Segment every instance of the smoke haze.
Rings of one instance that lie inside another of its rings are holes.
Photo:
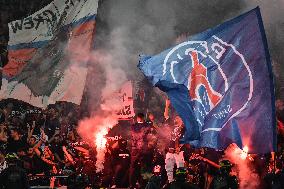
[[[226,159],[233,163],[233,170],[236,174],[239,180],[239,183],[240,189],[255,189],[259,188],[260,180],[260,179],[248,157],[244,157],[244,155],[242,159],[242,156],[244,152],[234,144],[231,144],[225,151],[224,159]]]
[[[137,80],[142,80],[143,77],[136,67],[137,63],[138,54],[155,54],[169,47],[175,43],[176,38],[182,34],[193,35],[197,33],[220,24],[226,20],[230,19],[255,7],[260,6],[263,18],[271,54],[274,65],[277,83],[277,92],[280,97],[280,88],[284,86],[284,80],[280,73],[284,71],[283,58],[284,34],[284,23],[282,20],[284,17],[284,0],[273,1],[257,0],[218,0],[214,1],[202,0],[192,0],[194,1],[180,0],[175,1],[169,0],[145,0],[141,1],[137,0],[101,0],[99,8],[96,41],[96,47],[111,50],[114,55],[118,57],[113,65],[117,66],[125,72],[128,79]]]
[[[260,6],[270,49],[274,70],[276,77],[277,90],[276,90],[278,98],[284,99],[284,75],[283,77],[284,68],[283,64],[284,54],[282,53],[284,45],[284,0],[273,1],[259,0],[217,0],[213,1],[203,0],[142,0],[100,0],[97,19],[97,33],[95,37],[95,50],[91,55],[90,68],[87,91],[89,111],[94,115],[88,120],[81,123],[81,134],[86,135],[89,133],[99,133],[98,127],[106,128],[105,120],[110,120],[115,123],[113,120],[113,112],[119,107],[119,103],[114,99],[112,94],[121,87],[125,81],[130,80],[141,81],[144,77],[137,68],[137,60],[139,54],[156,54],[178,42],[186,36],[193,35],[220,24],[225,21],[235,17],[258,6]],[[242,175],[248,175],[248,171],[252,171],[242,166],[238,166],[241,182],[241,187],[246,189],[247,180],[243,179]],[[258,183],[251,183],[250,187],[255,188]],[[229,153],[231,160],[235,160]],[[92,125],[92,127],[87,127],[84,125]]]

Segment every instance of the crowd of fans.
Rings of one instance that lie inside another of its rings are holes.
[[[163,116],[156,118],[153,113],[138,113],[133,120],[121,121],[112,129],[106,137],[108,140],[105,153],[104,170],[96,173],[96,150],[81,138],[77,132],[78,121],[84,116],[79,106],[62,102],[44,109],[29,107],[19,107],[12,103],[6,103],[0,110],[0,188],[18,189],[33,186],[39,186],[59,187],[63,185],[76,189],[85,188],[145,188],[149,189],[164,188],[210,188],[214,189],[239,188],[240,182],[238,174],[232,171],[234,164],[224,158],[224,151],[217,151],[209,148],[195,149],[187,145],[181,145],[179,142],[183,132],[184,126],[180,117],[171,112],[170,101],[166,100]],[[256,155],[250,155],[250,163],[260,178],[259,188],[284,188],[284,173],[282,156],[284,131],[283,118],[284,105],[282,101],[277,101],[278,135],[278,152],[270,154]]]
[[[31,185],[50,185],[50,176],[55,175],[69,175],[70,172],[76,172],[76,168],[80,167],[78,164],[82,163],[81,158],[88,155],[80,155],[87,152],[74,149],[84,145],[76,131],[76,127],[78,122],[80,113],[79,107],[71,104],[64,103],[60,103],[43,110],[30,107],[25,107],[14,105],[13,103],[9,103],[1,110],[0,139],[0,158],[1,184],[6,183],[3,181],[8,181],[5,170],[8,166],[9,162],[13,163],[17,162],[17,166],[23,169]],[[5,188],[21,188],[17,182],[15,187],[10,186]],[[55,180],[54,185],[59,185],[59,181]],[[87,147],[81,149],[88,149],[88,154],[90,151]]]

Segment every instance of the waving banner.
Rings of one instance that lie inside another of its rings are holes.
[[[44,107],[57,101],[66,101],[80,104],[85,84],[87,72],[86,64],[88,60],[88,55],[91,49],[95,30],[95,20],[98,4],[98,0],[69,0],[65,1],[59,0],[55,0],[47,6],[33,14],[23,19],[14,21],[9,23],[8,63],[3,68],[3,72],[2,85],[0,93],[0,98],[12,98],[24,101],[38,107]]]
[[[118,112],[117,115],[118,115],[118,119],[123,120],[127,120],[132,119],[135,115],[133,103],[133,89],[131,81],[127,81],[121,88],[118,92],[118,96],[121,101],[122,107]]]
[[[185,123],[186,130],[184,135],[183,142],[189,143],[198,147],[209,147],[217,149],[225,149],[230,143],[235,143],[240,147],[248,146],[250,153],[265,153],[275,150],[276,144],[275,107],[273,77],[271,64],[263,25],[259,8],[256,8],[248,12],[222,24],[216,27],[190,37],[187,41],[181,43],[154,56],[144,56],[140,58],[140,62],[138,66],[154,85],[166,92],[170,99],[172,104]]]

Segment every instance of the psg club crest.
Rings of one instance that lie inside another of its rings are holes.
[[[204,41],[187,41],[180,44],[171,49],[165,57],[163,64],[163,75],[170,73],[171,79],[176,83],[185,83],[189,91],[189,95],[191,99],[191,103],[197,120],[201,127],[206,121],[223,122],[223,124],[219,124],[219,127],[208,127],[202,128],[201,132],[205,132],[211,130],[220,131],[226,124],[230,120],[241,113],[246,107],[248,105],[253,93],[253,78],[252,73],[244,55],[239,52],[235,46],[224,41],[216,36],[212,36],[210,40]],[[245,69],[246,73],[243,78],[247,84],[245,91],[242,87],[241,102],[238,97],[238,103],[233,105],[234,101],[234,97],[229,99],[223,94],[227,94],[233,84],[230,78],[234,75],[234,69],[227,69],[229,64],[234,64],[236,68]],[[228,60],[226,56],[232,57]],[[221,60],[227,59],[224,63]]]
[[[232,143],[236,143],[241,149],[244,145],[248,145],[250,152],[264,153],[276,149],[276,131],[274,90],[273,75],[269,53],[263,25],[259,8],[258,7],[233,19],[225,22],[215,27],[191,36],[184,42],[163,51],[157,55],[141,57],[138,66],[144,74],[152,83],[155,86],[167,93],[172,105],[183,120],[186,129],[182,142],[191,144],[197,147],[208,147],[222,150]]]

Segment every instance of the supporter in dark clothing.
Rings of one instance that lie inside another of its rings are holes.
[[[106,150],[105,156],[105,160],[103,173],[104,173],[101,178],[102,182],[102,186],[104,187],[108,187],[111,183],[111,185],[115,185],[115,183],[113,175],[113,164],[112,160],[113,162],[112,152],[113,150],[111,146],[108,146]]]
[[[281,160],[277,160],[276,165],[276,170],[273,172],[267,174],[264,179],[265,183],[264,189],[283,189],[284,187],[284,171],[283,164]]]
[[[139,132],[143,130],[143,129],[147,129],[148,128],[148,124],[146,123],[144,119],[145,119],[145,117],[143,113],[138,113],[136,117],[136,121],[131,127],[131,131],[135,132]]]
[[[136,95],[134,103],[134,107],[136,110],[141,112],[142,111],[145,109],[146,99],[145,100],[146,95],[145,90],[141,88],[138,91],[137,95]]]
[[[45,132],[50,139],[54,134],[56,129],[60,129],[60,123],[58,118],[56,114],[56,111],[52,108],[51,108],[48,113],[48,116],[46,117],[45,128]]]
[[[33,147],[37,144],[38,140],[38,137],[35,135],[32,136],[28,139],[28,143],[29,147]]]
[[[213,162],[219,162],[223,154],[223,152],[221,151],[216,151],[215,149],[209,148],[203,148],[201,152],[201,155],[205,158],[211,160]],[[217,173],[218,175],[218,169],[215,167],[207,163],[203,163],[203,168],[201,169],[206,170],[204,173],[205,180],[206,178],[205,186],[208,186],[211,182],[213,178]]]
[[[113,180],[115,187],[124,188],[128,187],[128,179],[130,163],[130,153],[128,149],[127,151],[127,141],[122,139],[121,138],[118,142],[118,147],[114,149],[113,149],[112,153],[113,173]]]
[[[13,155],[15,157],[9,157],[8,162],[8,168],[6,168],[2,173],[1,171],[0,180],[0,189],[29,189],[29,186],[27,176],[25,172],[22,168],[17,165],[16,161],[17,161],[15,156]]]
[[[156,128],[159,126],[156,119],[155,118],[154,114],[150,112],[147,114],[147,121],[146,122],[150,127],[155,129]]]
[[[141,174],[140,185],[143,189],[145,187],[147,183],[150,179],[152,177],[155,166],[160,166],[161,180],[161,182],[165,182],[166,178],[166,173],[164,168],[165,166],[164,157],[156,150],[155,146],[149,145],[148,143],[148,147],[144,148],[141,153],[137,161],[138,161],[140,173]]]
[[[14,128],[15,129],[11,129],[10,138],[8,138],[7,149],[6,148],[8,154],[9,153],[16,153],[19,149],[27,147],[27,143],[25,138],[24,140],[24,137],[21,137],[18,129]]]
[[[164,189],[198,189],[198,187],[186,181],[187,173],[186,168],[179,168],[176,170],[175,177],[174,181],[165,186]]]
[[[24,126],[24,121],[22,120],[20,116],[15,116],[9,119],[12,119],[10,121],[11,125],[12,125],[17,128],[22,128],[23,124]]]
[[[137,181],[139,176],[139,172],[136,166],[137,160],[137,159],[140,155],[142,149],[146,142],[146,138],[148,131],[149,128],[147,124],[144,119],[144,114],[142,113],[138,113],[136,117],[136,123],[131,126],[131,157],[130,176],[130,182],[131,186],[134,186]]]
[[[25,123],[27,123],[27,126],[31,128],[30,126],[32,126],[34,136],[35,135],[40,135],[40,127],[43,126],[45,121],[44,120],[42,116],[43,115],[38,112],[37,113],[29,114],[28,113],[25,117]]]
[[[132,155],[134,152],[136,157],[136,153],[137,153],[143,148],[144,142],[146,139],[146,135],[148,132],[149,127],[148,126],[144,119],[144,114],[141,113],[137,114],[136,123],[134,123],[131,127],[131,151]]]
[[[22,156],[23,166],[28,174],[37,174],[41,173],[46,172],[48,171],[50,167],[46,165],[46,163],[41,160],[40,155],[41,154],[36,154],[34,149],[32,148],[28,148],[27,153],[23,158]]]
[[[42,133],[40,131],[42,126],[44,126],[45,122],[45,120],[42,114],[35,114],[34,116],[34,120],[33,120],[34,122],[31,123],[34,123],[35,121],[35,124],[34,134],[39,135]]]
[[[32,174],[33,171],[37,169],[34,165],[33,158],[31,156],[27,155],[26,155],[22,157],[21,156],[22,165],[23,163],[23,168],[26,170],[27,174]]]
[[[158,165],[154,166],[153,172],[153,176],[149,179],[149,181],[146,186],[145,189],[158,189],[162,188],[162,187],[164,184],[163,179],[163,175],[162,166]]]
[[[220,168],[217,174],[213,179],[211,184],[210,185],[210,189],[238,189],[239,187],[239,185],[237,177],[233,175],[231,175],[231,171],[232,165],[228,160],[222,160],[219,165],[220,165]]]
[[[50,148],[55,157],[58,162],[62,163],[64,160],[64,153],[62,147],[63,145],[59,135],[56,135],[54,138],[54,139],[50,145]]]
[[[40,155],[41,159],[44,163],[44,167],[45,175],[56,174],[58,173],[57,167],[56,166],[57,164],[55,160],[54,154],[53,154],[48,146],[45,146],[43,151]]]
[[[156,124],[155,118],[153,114],[154,113],[149,112],[148,114],[147,112],[147,119],[146,123],[150,126],[154,126],[152,125]]]
[[[162,186],[161,181],[161,179],[162,181],[161,176],[157,175],[159,176],[152,176],[146,186],[145,189],[160,189]]]
[[[0,124],[4,122],[6,118],[5,116],[5,112],[1,109],[0,110]]]
[[[265,189],[283,189],[284,187],[284,170],[282,170],[276,173],[271,173],[269,174],[265,177],[266,185]]]
[[[155,117],[153,113],[149,112],[147,115],[147,120],[146,122],[149,128],[149,134],[153,135],[157,135],[159,129],[159,125],[155,119]]]

